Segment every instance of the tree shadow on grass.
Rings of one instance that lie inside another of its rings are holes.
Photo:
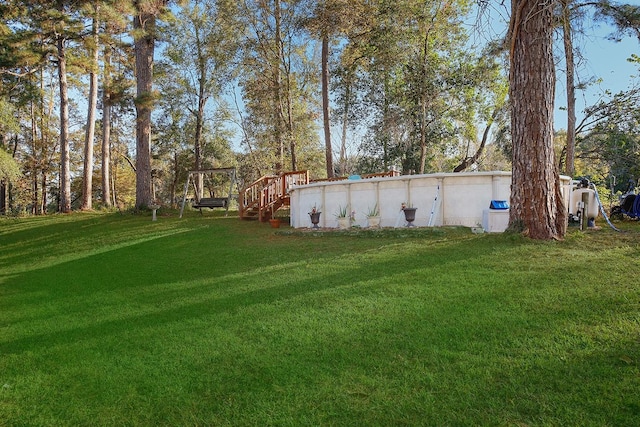
[[[189,376],[201,378],[192,395],[202,421],[212,409],[234,417],[257,406],[279,409],[269,415],[287,421],[303,419],[295,410],[304,410],[317,421],[345,420],[358,415],[371,422],[406,420],[436,424],[471,424],[488,411],[487,424],[564,420],[562,403],[582,408],[595,420],[603,420],[600,414],[614,408],[606,401],[575,406],[575,400],[592,398],[593,389],[553,391],[566,375],[574,376],[573,387],[581,388],[580,373],[593,371],[605,359],[638,349],[625,341],[607,355],[589,354],[566,361],[539,355],[555,333],[580,312],[577,307],[599,297],[571,292],[561,298],[535,299],[547,291],[557,291],[556,275],[579,268],[582,260],[574,259],[555,268],[525,270],[532,259],[522,259],[511,283],[495,282],[493,269],[510,250],[526,253],[530,244],[498,237],[461,239],[434,238],[364,242],[338,236],[312,241],[299,236],[258,239],[249,232],[243,240],[225,241],[219,228],[213,227],[142,241],[19,274],[2,285],[17,289],[11,297],[10,316],[18,318],[22,310],[33,312],[31,328],[0,339],[0,353],[9,357],[63,351],[88,342],[140,340],[141,348],[159,348],[165,340],[180,341],[179,332],[195,326],[210,335],[222,329],[252,346],[252,355],[238,352],[246,347],[217,350],[233,361],[234,371],[220,370],[215,365]],[[291,329],[308,328],[314,339],[268,347],[266,353],[279,353],[279,365],[262,357],[260,327],[278,319],[280,326],[308,311],[311,318],[345,301],[359,302],[379,296],[378,306],[360,312],[360,321],[326,331],[313,329],[331,322],[331,316],[301,326],[292,323]],[[240,401],[234,414],[216,397],[231,395]],[[623,423],[633,417],[628,398],[617,419]],[[580,321],[591,325],[601,320],[602,313],[587,313]],[[273,318],[255,318],[265,313],[264,306],[278,306],[267,312]],[[173,411],[164,404],[157,419]],[[162,338],[165,330],[172,330],[172,338]],[[107,308],[92,315],[102,302]],[[302,398],[291,406],[291,395]],[[303,399],[316,396],[316,405]],[[498,273],[508,277],[508,266]],[[502,313],[491,308],[502,303]],[[381,301],[395,305],[387,310]],[[2,330],[11,332],[10,322]],[[25,295],[39,290],[42,295]]]
[[[438,268],[476,256],[478,251],[466,242],[448,242],[440,247],[411,248],[409,258],[400,245],[382,259],[374,258],[375,265],[369,265],[372,259],[355,255],[349,245],[324,253],[302,253],[280,241],[278,258],[284,260],[274,264],[273,245],[267,245],[238,261],[238,250],[224,245],[214,245],[205,250],[192,249],[208,238],[200,232],[159,237],[59,264],[22,273],[6,280],[2,287],[13,290],[4,305],[11,304],[11,308],[0,317],[10,331],[12,323],[33,322],[28,336],[6,337],[0,345],[0,352],[8,354],[45,346],[60,345],[117,333],[134,328],[159,327],[164,323],[235,311],[257,304],[268,304],[351,285],[355,282],[374,281],[386,276],[392,282],[397,275],[408,276],[415,269],[423,269],[431,263],[438,264]],[[54,333],[38,333],[38,322],[47,322],[48,317],[71,321],[75,326],[57,325]],[[96,310],[104,320],[89,320],[82,326],[83,319],[92,319],[91,310]],[[417,264],[411,259],[416,256],[426,258],[426,253],[429,259]]]

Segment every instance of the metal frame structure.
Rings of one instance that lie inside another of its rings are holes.
[[[196,199],[198,204],[193,206],[200,208],[200,213],[203,206],[207,208],[224,207],[226,210],[226,215],[228,215],[228,211],[231,199],[233,195],[233,186],[236,185],[236,167],[232,167],[228,168],[215,168],[199,170],[193,170],[188,172],[188,177],[184,187],[183,198],[180,213],[180,218],[182,218],[186,201],[189,185],[192,181],[193,175],[200,175],[209,173],[212,174],[226,174],[230,179],[229,191],[226,198],[206,199],[214,202],[212,203],[200,203],[206,198],[200,198],[200,199],[196,188]],[[193,181],[194,185],[195,190],[195,181]]]

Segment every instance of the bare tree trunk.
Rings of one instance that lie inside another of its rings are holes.
[[[136,200],[135,204],[138,209],[152,205],[151,176],[151,117],[153,102],[152,84],[153,61],[155,42],[155,15],[144,10],[139,10],[138,15],[133,18],[134,30],[144,32],[136,38],[134,43],[137,91],[135,103],[137,120],[136,121]]]
[[[47,193],[46,188],[48,182],[47,178],[47,174],[45,170],[44,169],[40,171],[41,177],[41,188],[42,188],[40,204],[40,213],[44,216],[47,212]]]
[[[567,129],[566,156],[564,173],[570,177],[573,177],[574,171],[576,125],[575,84],[575,68],[570,17],[570,6],[571,0],[562,0],[563,14],[563,33],[566,69],[567,103]]]
[[[207,101],[205,90],[206,68],[204,55],[202,51],[202,43],[199,36],[199,29],[197,25],[195,26],[196,46],[198,53],[198,109],[196,113],[196,124],[194,142],[194,170],[198,170],[202,169],[202,138],[204,123],[205,108]],[[204,178],[203,174],[197,174],[194,178],[196,189],[196,197],[199,201],[203,196],[204,182]]]
[[[198,110],[196,116],[195,142],[194,145],[194,170],[200,170],[202,167],[202,155],[201,151],[202,147],[202,137],[204,122],[204,113],[206,101],[204,97],[204,83],[202,82],[199,89]],[[196,196],[199,201],[203,196],[204,182],[204,178],[203,174],[197,174],[194,178],[197,192]]]
[[[68,89],[66,66],[66,61],[65,40],[62,35],[58,35],[57,43],[58,65],[58,71],[60,102],[59,110],[60,114],[60,154],[61,158],[60,165],[60,184],[59,211],[63,213],[67,213],[71,211],[71,191],[70,164],[69,125],[69,112]]]
[[[348,113],[345,112],[343,116],[344,116],[344,120],[342,126],[340,150],[339,163],[340,163],[339,172],[340,176],[344,176],[347,175],[348,168],[347,161],[346,146],[348,126],[348,121],[347,117]]]
[[[427,131],[427,105],[429,101],[427,96],[427,92],[424,84],[420,84],[420,147],[419,173],[422,174],[425,172],[427,152],[427,141],[426,137]],[[427,31],[424,38],[422,56],[423,54],[422,63],[422,72],[423,76],[428,76],[428,43],[429,31]]]
[[[287,72],[286,77],[287,85],[286,83],[287,116],[286,125],[287,129],[287,133],[289,141],[289,147],[291,159],[291,170],[294,171],[298,170],[297,161],[296,145],[296,141],[294,133],[294,129],[292,93],[291,86],[291,67],[287,65]]]
[[[4,179],[0,179],[0,214],[6,214],[7,208],[7,183]]]
[[[389,171],[390,167],[389,153],[390,147],[389,147],[391,140],[390,136],[389,111],[389,82],[388,84],[389,77],[387,72],[385,72],[384,82],[383,107],[383,121],[382,125],[383,153],[383,167],[385,171]]]
[[[112,173],[110,173],[110,185],[111,189],[112,205],[116,207],[117,208],[119,208],[117,200],[118,195],[117,186],[117,169],[114,163],[114,166],[112,170]]]
[[[109,86],[108,82],[110,78],[108,69],[109,57],[107,53],[105,53],[105,81],[103,95],[103,109],[102,120],[103,126],[102,133],[101,177],[102,183],[101,187],[102,193],[102,203],[108,207],[112,206],[111,194],[110,175],[110,164],[111,160],[110,145],[111,121],[111,99]]]
[[[91,63],[89,95],[89,102],[87,116],[84,151],[84,158],[83,181],[81,210],[92,210],[93,175],[94,157],[95,115],[96,116],[98,89],[98,76],[97,72],[99,53],[98,46],[99,42],[98,35],[98,20],[99,6],[95,4],[94,15],[92,25],[93,46],[91,52],[92,54]]]
[[[39,187],[38,172],[34,167],[31,172],[32,176],[31,177],[32,187],[31,191],[32,195],[32,199],[31,214],[36,216],[38,213],[39,198],[38,187]]]
[[[427,114],[427,108],[430,102],[430,96],[424,82],[419,84],[420,92],[420,140],[420,151],[419,174],[425,173],[427,154],[427,133],[429,125]],[[421,64],[423,79],[429,75],[429,40],[433,24],[437,18],[440,11],[439,7],[433,16],[431,23],[425,30],[423,41]],[[446,7],[447,3],[442,6]]]
[[[7,182],[4,178],[0,178],[0,214],[6,214],[7,206]],[[7,145],[8,139],[6,133],[0,133],[0,149],[4,149]]]
[[[427,133],[426,112],[427,102],[424,96],[421,102],[421,112],[420,135],[420,151],[419,170],[419,174],[425,173],[427,150],[426,131]]]
[[[14,199],[14,185],[10,181],[6,183],[7,201],[7,209],[11,211],[15,208]],[[12,139],[11,155],[14,160],[16,157],[19,141],[17,133]]]
[[[347,161],[346,144],[348,127],[349,117],[350,100],[351,92],[351,79],[350,73],[345,86],[345,93],[344,106],[343,119],[341,140],[340,151],[340,174],[344,177],[347,173]]]
[[[513,153],[510,225],[511,229],[520,229],[528,236],[535,239],[562,239],[566,231],[566,215],[560,191],[559,175],[556,166],[553,147],[553,119],[555,83],[553,53],[553,2],[543,2],[527,0],[512,0],[512,11],[510,29],[511,54],[510,83]]]
[[[111,186],[111,137],[112,115],[112,91],[111,68],[111,57],[112,47],[107,43],[104,48],[103,61],[103,83],[102,106],[102,125],[101,158],[101,200],[105,207],[109,207],[113,206]]]
[[[44,77],[44,70],[40,70],[40,93],[38,101],[39,110],[39,126],[35,120],[34,127],[39,128],[39,135],[36,135],[40,142],[41,164],[40,170],[41,176],[41,185],[42,189],[40,205],[41,205],[41,212],[43,215],[47,213],[47,193],[48,175],[55,153],[54,149],[48,154],[49,135],[48,132],[45,132],[46,124],[51,122],[50,118],[53,112],[45,112],[45,103],[44,94],[46,93]]]
[[[323,120],[325,144],[325,152],[327,177],[331,179],[335,175],[334,171],[332,153],[332,148],[330,131],[329,90],[329,69],[328,65],[329,49],[329,38],[327,32],[324,30],[322,37],[322,53],[321,51],[322,75],[321,81],[322,87],[322,98]]]
[[[0,214],[6,214],[6,210],[7,202],[6,204],[7,190],[6,192],[7,185],[5,181],[6,180],[0,180]]]
[[[32,201],[31,214],[36,216],[39,212],[38,175],[39,175],[38,166],[40,163],[44,163],[44,160],[40,161],[38,154],[37,141],[38,137],[37,132],[37,118],[36,116],[34,102],[31,100],[29,107],[30,112],[31,132],[30,140],[31,144],[32,158],[29,164],[32,182]]]
[[[173,156],[173,178],[170,187],[170,193],[171,207],[175,209],[178,205],[176,196],[177,196],[178,181],[179,171],[179,164],[178,153],[176,149]]]

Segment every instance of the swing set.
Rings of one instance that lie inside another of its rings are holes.
[[[199,209],[202,215],[202,208],[207,208],[211,209],[218,208],[225,208],[226,212],[225,215],[228,215],[229,206],[233,193],[233,186],[236,185],[236,169],[233,167],[229,168],[217,168],[189,171],[187,180],[185,184],[182,203],[180,213],[180,218],[182,218],[190,185],[192,182],[195,196],[195,203],[191,204],[193,208]],[[211,175],[226,175],[230,182],[227,197],[214,197],[214,193],[209,186],[210,197],[203,197],[204,189],[204,176],[208,174]]]

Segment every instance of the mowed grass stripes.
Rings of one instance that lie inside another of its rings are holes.
[[[152,223],[149,216],[83,213],[64,216],[0,220],[0,425],[482,425],[636,425],[640,423],[640,272],[638,223],[625,223],[626,232],[571,230],[564,242],[533,242],[516,235],[475,235],[462,228],[333,232],[302,232],[213,214],[167,215]]]

